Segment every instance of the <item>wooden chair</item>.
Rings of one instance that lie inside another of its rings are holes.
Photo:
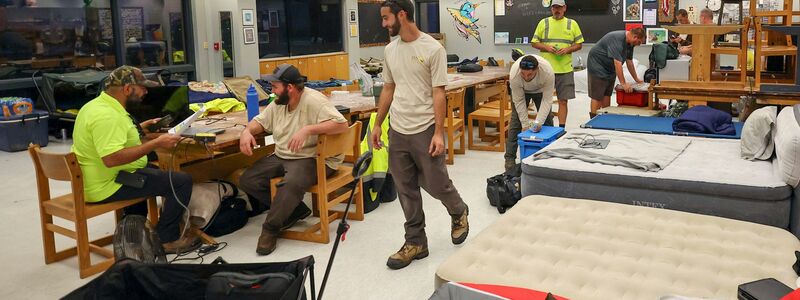
[[[350,195],[349,185],[354,179],[352,175],[352,166],[341,165],[334,175],[326,178],[326,158],[346,153],[345,162],[353,164],[360,154],[360,145],[361,121],[356,121],[347,132],[337,135],[330,136],[324,135],[319,136],[317,146],[316,171],[318,180],[317,184],[311,187],[309,191],[312,195],[313,215],[319,218],[319,222],[301,231],[285,230],[280,234],[283,238],[328,244],[330,241],[330,223],[344,216],[344,211],[334,210],[335,206],[348,200]],[[362,181],[358,180],[354,197],[355,211],[347,214],[347,218],[360,221],[364,219],[364,207],[362,193],[363,189]],[[270,186],[273,200],[278,189],[277,185],[283,178],[277,177],[270,180]]]
[[[478,109],[469,114],[468,119],[468,149],[473,150],[496,151],[501,152],[505,151],[506,131],[508,127],[511,115],[511,110],[509,109],[508,98],[507,85],[505,80],[500,80],[491,85],[476,89],[475,98],[477,102],[480,99],[497,99],[498,103],[498,108],[494,108],[482,107],[478,104]],[[484,142],[489,142],[489,145],[475,145],[473,131],[473,121],[478,121],[479,138]],[[497,132],[494,136],[486,134],[486,122],[497,124]]]
[[[454,154],[464,154],[466,146],[466,138],[464,124],[464,103],[465,89],[461,88],[453,91],[447,92],[446,96],[447,106],[447,113],[444,126],[446,131],[447,139],[447,147],[448,155],[446,161],[447,164],[454,164]],[[455,142],[458,138],[459,142],[459,146],[457,150],[455,147]]]
[[[114,256],[112,251],[103,247],[112,243],[113,235],[106,236],[89,242],[87,222],[88,219],[113,211],[118,221],[122,218],[121,209],[147,200],[150,221],[157,224],[158,210],[155,198],[143,198],[105,203],[93,204],[85,202],[84,195],[83,176],[76,157],[74,153],[60,154],[49,153],[42,151],[38,145],[30,145],[29,150],[35,168],[38,191],[41,225],[44,249],[45,263],[50,264],[77,255],[78,257],[80,279],[104,271],[114,263]],[[71,182],[72,193],[53,198],[50,196],[49,179],[60,181],[67,181]],[[76,240],[77,245],[66,250],[56,251],[55,244],[55,232]],[[56,225],[53,221],[53,216],[72,221],[75,225],[75,231]],[[103,261],[95,264],[91,264],[90,251],[106,257]]]

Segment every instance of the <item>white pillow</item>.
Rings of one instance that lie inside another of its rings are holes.
[[[772,136],[773,127],[777,117],[777,106],[768,106],[754,111],[750,115],[745,122],[742,132],[741,139],[741,156],[748,160],[770,160],[774,151],[774,142]]]
[[[785,107],[778,115],[775,127],[774,139],[777,165],[777,173],[783,181],[796,188],[800,182],[800,126],[795,110],[798,110],[797,114],[800,115],[800,106],[796,105],[793,107]]]

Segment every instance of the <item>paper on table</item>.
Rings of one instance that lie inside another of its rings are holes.
[[[643,21],[643,25],[648,26],[653,26],[657,25],[657,10],[655,9],[644,9]]]

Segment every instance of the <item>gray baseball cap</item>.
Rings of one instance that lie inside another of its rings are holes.
[[[292,84],[302,83],[306,81],[304,76],[302,76],[298,69],[292,65],[288,64],[281,64],[274,69],[272,74],[262,76],[262,79],[266,81],[273,82],[279,81]]]
[[[551,2],[551,6],[566,6],[565,0],[552,0]]]

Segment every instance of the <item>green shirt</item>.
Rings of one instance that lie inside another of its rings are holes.
[[[554,47],[559,50],[568,47],[574,44],[579,44],[584,42],[583,36],[577,22],[571,19],[565,17],[557,21],[553,16],[540,20],[535,30],[532,43],[543,43]],[[560,55],[542,51],[539,55],[549,62],[553,68],[555,74],[560,74],[573,72],[572,59],[572,54]]]
[[[130,163],[112,168],[105,167],[102,158],[123,149],[140,145],[141,141],[136,125],[123,106],[114,98],[104,92],[101,95],[89,102],[81,108],[77,116],[74,128],[73,137],[74,142],[71,149],[76,155],[83,174],[85,198],[86,202],[98,202],[104,200],[115,193],[122,185],[114,181],[119,170],[131,172],[146,167],[148,157],[144,156]]]

